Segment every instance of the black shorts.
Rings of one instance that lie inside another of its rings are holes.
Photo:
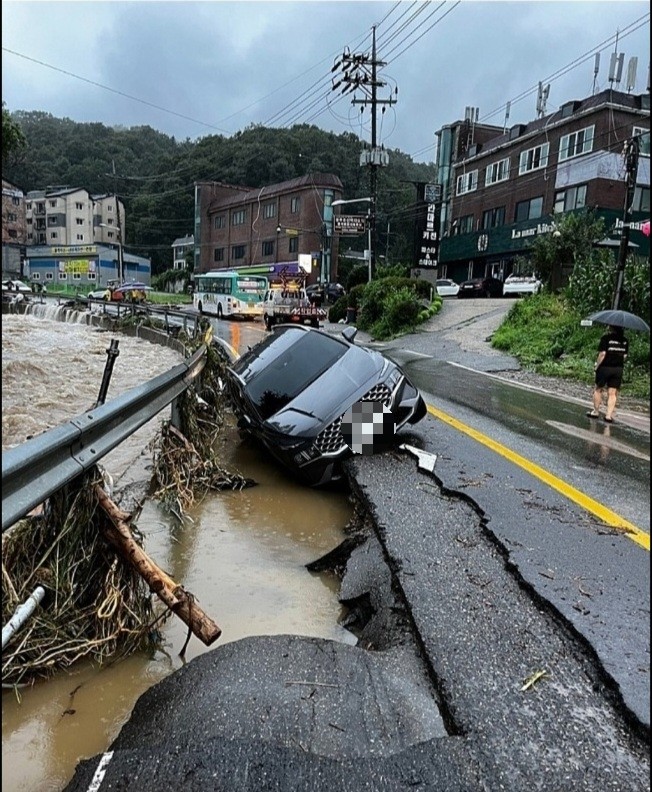
[[[623,367],[608,367],[600,366],[595,373],[595,383],[597,387],[602,388],[606,387],[619,389],[622,383],[623,371]]]

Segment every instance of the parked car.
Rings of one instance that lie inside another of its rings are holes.
[[[338,283],[326,283],[322,284],[313,284],[306,287],[306,292],[309,299],[313,304],[320,305],[325,302],[334,303],[342,296],[346,295],[346,291],[342,285]]]
[[[19,293],[26,294],[32,294],[32,287],[18,279],[13,279],[2,282],[2,293],[7,292],[11,294]]]
[[[493,277],[487,277],[483,278],[476,278],[465,281],[460,284],[459,291],[457,295],[458,298],[475,297],[498,297],[502,296],[503,290],[503,284],[501,280]]]
[[[111,299],[111,290],[107,287],[92,291],[87,294],[87,297],[91,299],[102,299],[107,301]]]
[[[436,288],[438,295],[442,297],[449,296],[457,296],[460,288],[458,284],[454,281],[449,279],[438,279],[436,282]]]
[[[230,398],[241,431],[259,442],[290,471],[311,486],[321,486],[342,478],[341,462],[353,453],[342,433],[342,421],[346,412],[357,402],[381,402],[392,414],[396,430],[408,423],[416,423],[426,415],[426,405],[418,391],[399,367],[379,353],[353,344],[356,328],[348,327],[338,337],[301,325],[285,325],[274,329],[265,339],[249,350],[229,368],[227,379]]]
[[[503,296],[514,295],[536,294],[542,289],[543,283],[534,275],[522,275],[512,274],[507,277],[503,285]]]

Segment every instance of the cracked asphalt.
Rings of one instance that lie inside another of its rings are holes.
[[[346,464],[352,492],[367,513],[342,580],[341,598],[349,607],[359,639],[357,647],[302,636],[260,636],[224,645],[200,656],[144,694],[107,755],[82,762],[67,790],[291,790],[502,790],[554,792],[569,790],[636,792],[650,789],[649,742],[649,555],[622,536],[604,530],[502,460],[487,469],[472,442],[438,420],[421,423],[401,439],[438,455],[434,473],[419,471],[415,457],[397,450],[380,456],[356,456]],[[443,354],[487,372],[517,364],[488,350],[476,328],[469,342],[442,338]],[[487,337],[497,317],[486,316]],[[647,600],[639,582],[647,579]]]

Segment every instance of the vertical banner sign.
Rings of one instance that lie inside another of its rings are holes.
[[[441,184],[417,183],[417,211],[415,235],[416,243],[414,266],[423,269],[436,269],[438,265],[440,230]]]

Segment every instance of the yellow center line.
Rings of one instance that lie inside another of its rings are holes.
[[[650,550],[650,535],[611,510],[534,463],[491,438],[472,428],[441,411],[431,405],[427,405],[428,412],[445,423],[469,436],[528,472],[589,512],[597,517],[606,524],[624,532],[626,536],[648,551]]]

